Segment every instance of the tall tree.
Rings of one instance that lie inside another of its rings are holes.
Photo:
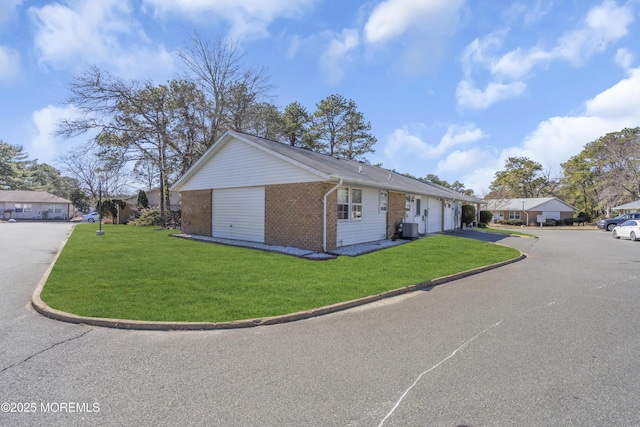
[[[24,190],[29,189],[29,184],[28,180],[30,175],[29,167],[33,165],[35,161],[29,160],[28,155],[20,145],[12,145],[0,140],[0,189],[9,190]]]
[[[76,148],[61,156],[58,159],[62,172],[76,181],[76,185],[80,192],[90,199],[98,199],[100,187],[106,196],[122,194],[127,185],[126,173],[124,172],[125,160],[123,156],[106,155],[104,151],[98,149],[92,143],[85,146]],[[81,208],[77,204],[76,207]]]
[[[312,116],[299,102],[294,102],[286,106],[282,115],[283,131],[283,135],[287,143],[292,146],[302,146],[311,149],[314,147],[310,144],[309,143],[311,139],[310,130]]]
[[[276,106],[270,103],[264,102],[259,103],[255,103],[251,106],[247,120],[245,131],[248,133],[271,140],[278,141],[282,138],[283,132],[283,123],[282,116]]]
[[[370,134],[370,124],[364,120],[362,113],[358,112],[355,102],[345,99],[342,95],[334,94],[322,100],[317,105],[317,109],[314,114],[311,128],[313,136],[313,149],[331,155],[337,155],[356,160],[363,160],[366,153],[374,153],[373,146],[377,139]]]
[[[466,189],[464,184],[456,180],[454,183],[450,184],[445,180],[441,179],[435,174],[429,174],[423,179],[437,185],[454,190],[454,191],[470,196],[475,196],[473,189]]]
[[[340,143],[337,150],[337,154],[352,160],[364,160],[364,156],[368,153],[375,153],[373,146],[378,140],[370,133],[371,127],[370,122],[366,122],[362,113],[358,111],[355,102],[351,100],[346,103],[346,111],[344,117],[344,126],[340,133]]]
[[[496,172],[494,180],[490,186],[490,192],[487,198],[524,198],[539,197],[548,195],[549,179],[544,174],[542,165],[526,157],[509,157],[505,162],[505,169],[501,171]]]
[[[587,145],[585,149],[591,156],[594,168],[599,178],[601,205],[609,206],[640,199],[640,128],[626,128],[618,132],[610,133]]]
[[[599,193],[598,176],[596,172],[594,161],[589,155],[589,150],[585,149],[579,154],[570,158],[567,162],[561,164],[563,171],[560,193],[563,200],[574,206],[581,212],[587,213],[591,216],[598,215]]]
[[[198,86],[207,97],[209,104],[208,122],[206,140],[207,146],[211,145],[228,129],[243,130],[244,115],[248,110],[247,105],[257,102],[261,102],[270,96],[273,86],[270,81],[266,68],[251,68],[245,65],[243,56],[235,43],[220,39],[213,41],[204,40],[197,32],[190,37],[188,45],[177,53],[186,68],[186,78]]]
[[[319,143],[318,147],[319,151],[333,156],[341,142],[341,133],[346,123],[347,101],[343,96],[337,94],[333,94],[322,100],[317,105],[317,109],[314,115],[312,128]]]
[[[78,118],[71,120],[63,120],[58,129],[58,134],[67,137],[75,136],[91,130],[99,131],[94,141],[107,152],[124,156],[126,160],[149,160],[156,166],[159,175],[161,219],[164,219],[165,207],[170,205],[168,188],[171,178],[176,176],[176,165],[180,165],[184,168],[190,167],[190,160],[185,163],[184,159],[192,157],[183,154],[180,150],[193,154],[193,149],[188,138],[192,136],[196,140],[199,129],[187,129],[191,126],[198,126],[197,119],[187,111],[189,107],[189,100],[200,99],[195,91],[195,85],[175,81],[165,85],[154,86],[149,83],[143,83],[133,80],[123,80],[95,67],[92,67],[72,82],[70,88],[71,94],[67,100],[68,104],[73,104],[80,113]],[[114,161],[118,161],[117,156],[112,156]]]

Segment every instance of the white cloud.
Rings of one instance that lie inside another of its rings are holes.
[[[20,55],[16,52],[8,47],[4,47],[0,45],[0,83],[7,83],[11,82],[19,76],[20,72]]]
[[[394,130],[392,134],[387,138],[387,143],[383,151],[387,158],[392,159],[393,164],[397,164],[409,154],[414,161],[433,161],[449,152],[456,147],[470,145],[487,136],[483,131],[472,124],[465,124],[463,125],[452,125],[448,127],[446,133],[442,136],[437,144],[429,144],[422,139],[422,137],[413,133],[406,128],[401,128]]]
[[[359,44],[359,38],[358,31],[354,29],[344,29],[342,33],[332,38],[327,48],[320,57],[320,65],[324,72],[325,77],[328,83],[333,84],[339,83],[342,79],[344,72],[344,68],[348,66],[351,62],[350,54]]]
[[[459,106],[477,109],[485,109],[500,101],[520,96],[526,88],[525,80],[532,77],[533,70],[554,61],[566,61],[575,66],[580,66],[593,55],[603,51],[626,35],[629,27],[634,21],[634,11],[628,6],[618,6],[614,0],[605,0],[602,4],[594,7],[589,11],[580,26],[563,34],[551,49],[545,49],[542,42],[531,48],[518,48],[501,55],[496,54],[507,34],[506,31],[492,33],[469,44],[461,56],[461,60],[464,76],[457,89],[456,96]],[[489,71],[490,79],[484,90],[477,89],[472,77],[474,70],[479,67]],[[629,60],[619,56],[620,61]]]
[[[565,60],[575,65],[580,65],[587,59],[595,53],[604,51],[607,47],[624,37],[628,32],[628,27],[634,20],[633,10],[627,6],[618,6],[614,0],[606,0],[599,6],[594,7],[589,11],[582,27],[567,33],[561,37],[553,53],[557,58]]]
[[[29,11],[37,29],[34,39],[36,48],[40,55],[40,62],[49,65],[55,69],[76,71],[91,63],[130,77],[169,75],[173,71],[171,54],[162,46],[155,47],[147,38],[140,24],[133,18],[129,2],[125,0],[103,0],[98,2],[74,2],[67,6],[57,3],[48,4],[40,8],[32,7]]]
[[[624,48],[621,48],[616,51],[615,60],[616,64],[623,68],[623,69],[627,70],[631,67],[633,62],[635,58],[634,54]]]
[[[465,0],[386,0],[375,7],[364,27],[365,37],[368,43],[379,43],[388,41],[402,35],[410,30],[417,30],[423,32],[436,31],[451,31],[448,26],[443,27],[443,24],[449,25],[453,17],[455,21],[460,9],[464,4]]]
[[[440,63],[447,53],[447,44],[452,35],[456,32],[467,9],[465,8],[466,0],[387,0],[378,4],[372,11],[363,27],[363,39],[372,52],[386,48],[389,52],[400,57],[400,61],[389,61],[391,66],[399,66],[405,74],[416,75],[432,69]]]
[[[15,10],[25,1],[23,0],[2,0],[0,3],[0,24],[7,22],[13,19],[15,14]]]
[[[474,148],[466,151],[456,150],[450,153],[445,159],[438,162],[435,174],[440,175],[453,172],[459,174],[473,169],[486,163],[487,153],[482,150]]]
[[[526,84],[522,82],[513,82],[506,84],[490,82],[484,90],[477,89],[473,81],[467,79],[460,82],[456,89],[456,97],[458,101],[458,105],[464,108],[485,109],[502,100],[515,98],[522,95],[526,89]]]
[[[256,0],[144,0],[144,4],[148,7],[153,8],[158,16],[169,16],[176,13],[184,15],[195,21],[223,19],[230,24],[229,37],[238,40],[248,38],[259,38],[268,36],[268,27],[270,23],[279,18],[285,18],[296,19],[301,17],[312,8],[316,0],[280,0],[276,1]]]
[[[51,163],[55,158],[58,153],[65,150],[60,150],[61,141],[54,136],[55,130],[58,122],[63,119],[71,119],[77,116],[77,112],[74,107],[70,106],[62,108],[50,105],[32,113],[32,120],[36,133],[32,139],[26,150],[30,154],[30,158],[37,159],[39,163]]]
[[[560,165],[581,152],[586,144],[608,133],[619,131],[626,127],[637,127],[640,114],[640,105],[637,101],[640,97],[640,67],[630,71],[630,76],[585,102],[583,113],[575,116],[556,116],[539,123],[536,128],[524,138],[521,145],[505,149],[496,156],[486,157],[486,165],[472,172],[461,179],[467,188],[473,188],[478,193],[488,188],[494,177],[495,172],[503,169],[505,160],[511,156],[525,156],[541,164],[545,169],[560,172]]]

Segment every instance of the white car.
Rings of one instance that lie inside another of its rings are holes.
[[[618,225],[612,230],[612,237],[616,239],[622,238],[626,238],[636,241],[640,236],[640,220],[628,220]]]
[[[85,222],[89,222],[91,223],[95,222],[99,220],[99,216],[98,212],[91,212],[91,213],[83,215],[82,216],[82,221]]]

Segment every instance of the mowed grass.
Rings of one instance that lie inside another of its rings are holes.
[[[160,230],[119,225],[103,227],[105,236],[95,236],[96,225],[81,224],[76,226],[55,265],[41,294],[42,300],[53,308],[83,316],[139,320],[217,322],[266,317],[291,313],[376,294],[517,257],[520,253],[513,248],[444,235],[438,235],[357,257],[342,257],[326,261],[315,261],[256,250],[187,240],[168,236],[176,230]]]
[[[516,231],[512,229],[504,228],[496,228],[488,227],[485,229],[475,229],[480,232],[484,231],[494,233],[512,235],[526,237],[535,238],[536,236],[532,234]]]

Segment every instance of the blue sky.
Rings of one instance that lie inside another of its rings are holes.
[[[74,116],[73,107],[64,104],[69,81],[92,64],[123,77],[164,83],[178,74],[181,65],[174,53],[195,29],[205,38],[231,37],[239,43],[248,66],[266,66],[275,86],[273,102],[282,108],[296,100],[313,112],[317,102],[335,92],[353,100],[369,122],[378,141],[368,161],[421,177],[433,173],[450,182],[459,180],[482,196],[508,156],[526,156],[542,164],[552,177],[561,173],[560,164],[581,151],[585,144],[609,132],[640,125],[640,0],[487,1],[455,0],[389,0],[381,1],[329,0],[0,0],[0,140],[19,145],[40,162],[56,165],[56,158],[84,140],[63,141],[51,135],[59,118]]]

